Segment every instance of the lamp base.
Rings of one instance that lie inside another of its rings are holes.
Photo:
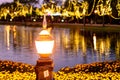
[[[52,75],[53,67],[53,60],[49,58],[39,58],[41,59],[37,60],[37,63],[35,67],[36,79],[37,80],[52,80],[52,77],[53,73]]]
[[[42,58],[41,59],[47,58],[45,59],[50,58],[48,57],[52,54],[40,54],[38,55]]]

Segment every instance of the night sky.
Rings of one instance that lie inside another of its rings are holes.
[[[13,0],[0,0],[0,4],[8,2],[13,2]]]

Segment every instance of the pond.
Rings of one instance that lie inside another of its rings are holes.
[[[96,62],[113,60],[117,60],[120,59],[120,32],[102,31],[93,31],[87,30],[80,28],[60,28],[54,27],[51,32],[55,40],[55,48],[53,54],[50,56],[53,60],[55,65],[54,66],[54,71],[56,71],[63,67],[69,66],[71,67],[76,65],[77,64],[82,64]],[[37,60],[38,60],[39,56],[36,51],[35,45],[34,43],[35,39],[42,28],[38,27],[22,26],[10,25],[0,25],[0,60],[11,60],[13,61],[26,63],[30,64],[35,65]]]

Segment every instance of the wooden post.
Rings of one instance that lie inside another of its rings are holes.
[[[42,58],[38,60],[36,66],[35,66],[36,80],[52,80],[53,76],[52,71],[53,73],[53,61],[49,58]]]

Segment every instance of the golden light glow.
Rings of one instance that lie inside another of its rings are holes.
[[[39,54],[51,54],[53,52],[54,42],[53,38],[52,37],[48,31],[46,30],[42,30],[39,34],[39,36],[35,42],[37,51]]]
[[[103,54],[105,50],[104,46],[104,42],[105,41],[101,40],[100,45],[100,54]]]
[[[16,26],[14,26],[12,27],[13,35],[13,44],[15,48],[17,45],[17,37]]]
[[[87,50],[86,46],[85,39],[83,35],[82,40],[82,49],[83,55],[86,55],[86,48]]]
[[[50,34],[47,30],[43,30],[38,34],[41,35],[50,35]]]
[[[94,12],[96,15],[97,11],[97,10],[95,10]]]
[[[93,40],[94,50],[96,50],[96,35],[94,33],[93,38]]]
[[[10,44],[10,26],[6,26],[5,29],[5,35],[6,41],[5,42],[7,46],[8,51],[9,50]]]
[[[75,51],[78,52],[79,52],[79,41],[80,43],[79,38],[80,38],[79,35],[79,30],[75,31],[74,41],[75,43],[74,47],[75,45]]]
[[[69,42],[69,35],[62,34],[64,35],[63,38],[63,42],[66,49],[69,48],[69,44],[68,46]]]
[[[118,12],[118,16],[120,17],[120,0],[117,0],[117,3],[116,8]]]
[[[54,41],[35,41],[37,50],[38,53],[43,54],[51,54],[52,53],[52,49],[53,47]]]
[[[0,18],[4,17],[5,20],[8,14],[10,15],[12,19],[17,16],[26,16],[26,14],[28,14],[32,15],[32,11],[36,11],[34,12],[38,15],[44,16],[42,15],[45,15],[43,14],[47,12],[47,13],[51,15],[49,16],[53,16],[53,14],[60,13],[59,17],[60,16],[67,17],[72,17],[72,19],[75,15],[76,18],[80,18],[81,19],[85,16],[90,16],[93,12],[95,8],[97,10],[97,14],[100,16],[104,16],[103,15],[104,12],[104,15],[108,15],[115,19],[120,19],[120,0],[118,0],[116,1],[116,5],[115,6],[113,4],[115,3],[110,3],[113,1],[111,0],[97,0],[99,1],[93,0],[93,4],[91,9],[92,10],[88,11],[89,10],[89,6],[90,6],[88,2],[86,1],[72,0],[66,1],[68,0],[62,0],[62,4],[61,6],[57,6],[57,4],[53,1],[51,0],[50,2],[46,4],[42,4],[41,7],[42,8],[35,8],[37,9],[33,10],[33,7],[29,5],[24,5],[20,3],[19,2],[19,1],[14,2],[16,3],[16,7],[15,7],[12,5],[11,5],[8,7],[4,7],[4,6],[0,8]],[[114,8],[117,8],[116,9],[118,14],[118,17],[115,17],[112,13]],[[113,8],[112,6],[113,6],[115,7]],[[105,11],[102,10],[104,9]]]
[[[110,52],[110,38],[107,36],[105,43],[105,55],[108,56],[109,56]]]
[[[120,51],[120,40],[117,40],[115,49],[116,53],[117,60],[118,59],[120,59],[120,53],[119,55]]]

